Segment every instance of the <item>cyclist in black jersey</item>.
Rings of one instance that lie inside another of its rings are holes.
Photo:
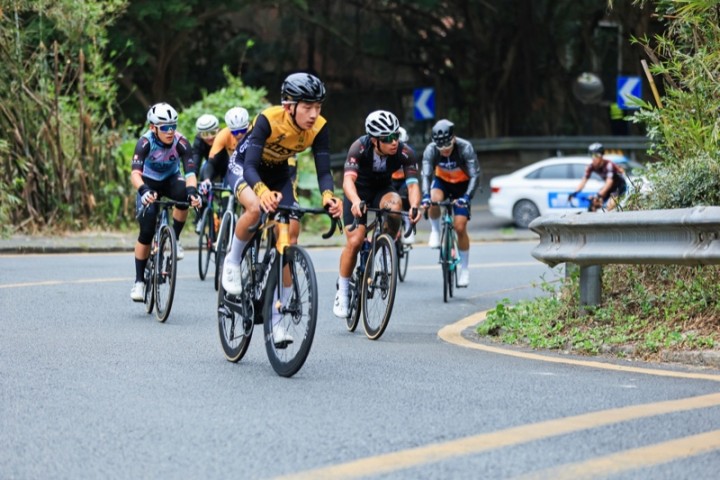
[[[608,159],[604,158],[604,154],[605,150],[603,144],[595,142],[589,146],[588,151],[592,156],[592,161],[586,168],[583,178],[574,192],[568,197],[571,199],[579,195],[582,190],[593,173],[597,173],[606,182],[591,200],[591,207],[598,207],[592,204],[596,197],[599,201],[600,208],[607,201],[607,211],[612,210],[616,207],[618,198],[624,195],[627,191],[627,184],[623,175],[624,171],[621,167]]]
[[[475,151],[471,143],[464,139],[455,136],[453,123],[446,119],[441,119],[432,128],[432,141],[424,150],[422,164],[422,178],[423,206],[429,206],[431,201],[438,202],[448,199],[454,199],[454,215],[453,224],[458,237],[458,243],[460,262],[457,285],[463,287],[469,285],[469,254],[470,242],[467,230],[467,223],[470,219],[471,201],[480,181],[480,168]],[[435,206],[429,209],[431,229],[428,245],[432,248],[440,248],[440,209]]]
[[[346,231],[346,244],[341,254],[340,260],[338,286],[333,308],[334,316],[347,319],[349,303],[349,281],[356,263],[358,253],[366,236],[367,213],[361,210],[361,202],[373,208],[389,208],[395,211],[402,211],[402,201],[392,184],[392,174],[399,168],[403,168],[408,189],[409,205],[415,208],[415,217],[410,220],[415,224],[422,216],[419,207],[421,197],[417,175],[417,166],[414,153],[407,145],[399,141],[399,122],[396,116],[388,111],[378,110],[369,114],[365,122],[366,134],[358,138],[350,147],[345,165],[343,184],[344,197],[343,208],[345,225],[351,224],[355,217],[359,219],[357,228],[352,231]],[[396,237],[401,223],[399,216],[391,215],[388,219],[389,235]]]
[[[134,250],[136,277],[131,293],[132,300],[142,302],[144,298],[144,272],[150,252],[150,245],[154,234],[157,217],[156,207],[152,205],[159,196],[166,196],[177,201],[189,201],[193,207],[198,207],[202,204],[197,191],[196,169],[192,159],[192,149],[186,138],[177,131],[178,114],[174,108],[166,103],[159,103],[152,106],[147,114],[147,120],[150,125],[149,130],[138,140],[132,160],[131,180],[133,187],[137,189],[136,207],[138,211],[143,205],[151,205],[138,220],[140,227],[139,235]],[[173,229],[178,241],[188,215],[188,208],[177,207],[173,211]],[[178,242],[177,258],[181,260],[184,255]],[[185,174],[181,173],[181,163]]]

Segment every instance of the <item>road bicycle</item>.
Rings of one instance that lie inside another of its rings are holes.
[[[347,329],[352,332],[356,330],[362,312],[364,330],[368,339],[377,340],[387,328],[394,304],[399,267],[396,243],[385,230],[388,215],[407,215],[407,212],[394,211],[386,208],[367,208],[362,201],[361,209],[375,214],[375,219],[366,228],[366,237],[361,248],[359,261],[349,283],[349,308],[346,323]],[[349,232],[357,227],[359,219],[355,218],[353,224],[347,227]],[[404,234],[409,235],[410,230]],[[368,240],[367,234],[371,234]]]
[[[217,292],[221,282],[221,270],[226,254],[230,247],[232,238],[234,234],[238,216],[236,213],[236,198],[234,194],[229,196],[227,205],[223,213],[217,238],[215,252],[215,268],[214,287]]]
[[[157,321],[162,322],[166,321],[170,313],[175,291],[177,264],[177,241],[173,228],[169,225],[170,211],[174,206],[182,206],[189,207],[189,202],[180,202],[169,199],[154,201],[158,209],[155,231],[152,241],[150,254],[144,273],[144,303],[146,311],[149,315],[155,307]],[[138,218],[144,215],[150,205],[144,205],[137,214]]]
[[[460,262],[457,234],[454,227],[454,200],[445,200],[438,202],[431,202],[431,206],[437,206],[442,209],[441,218],[441,229],[439,258],[443,279],[443,298],[444,302],[448,302],[449,298],[453,298],[453,292],[455,288],[467,288],[458,286],[457,281],[457,274]]]
[[[289,244],[289,215],[320,214],[330,215],[325,209],[279,206],[273,218],[264,213],[258,225],[250,229],[254,233],[241,256],[240,273],[243,289],[239,296],[226,293],[220,281],[218,297],[218,324],[220,340],[225,357],[232,362],[240,361],[248,349],[255,324],[263,324],[264,337],[267,356],[276,374],[285,377],[291,377],[301,369],[308,355],[313,341],[317,317],[318,288],[314,267],[309,255],[303,247]],[[293,341],[276,343],[274,339],[274,328],[282,327],[292,337]],[[331,219],[330,230],[321,236],[326,239],[331,237],[337,228],[343,229],[338,219]],[[263,233],[272,247],[264,249]],[[280,313],[280,318],[273,324],[273,312]]]
[[[213,183],[207,194],[205,199],[206,205],[197,229],[199,235],[198,240],[198,266],[199,276],[201,280],[205,280],[211,260],[214,260],[217,266],[217,258],[216,245],[219,233],[220,219],[220,215],[222,215],[222,204],[225,199],[220,196],[224,192],[233,192],[222,183]]]

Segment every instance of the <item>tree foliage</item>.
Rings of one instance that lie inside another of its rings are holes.
[[[661,161],[651,166],[650,173],[653,188],[646,204],[646,208],[679,208],[700,205],[720,205],[720,148],[718,144],[720,134],[720,0],[662,0],[653,3],[657,17],[666,25],[665,34],[656,36],[636,38],[636,42],[643,46],[651,63],[650,69],[664,94],[659,98],[660,104],[648,101],[635,116],[634,121],[646,124],[648,135],[652,142],[652,151]]]
[[[117,170],[107,161],[115,147],[116,133],[109,129],[116,113],[114,70],[106,60],[106,27],[124,6],[124,0],[86,1],[57,0],[52,2],[20,0],[0,12],[0,161],[3,167],[0,182],[0,223],[6,227],[16,225],[30,229],[37,227],[86,227],[91,217],[104,214],[110,224],[119,206],[105,202],[110,190],[123,188]]]

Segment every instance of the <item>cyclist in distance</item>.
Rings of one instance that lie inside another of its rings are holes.
[[[243,251],[253,234],[247,230],[260,220],[261,210],[273,213],[279,205],[288,206],[298,205],[293,183],[294,170],[289,164],[289,160],[309,147],[313,152],[322,204],[334,218],[339,218],[342,213],[342,202],[333,195],[334,185],[330,168],[329,137],[327,122],[320,114],[326,91],[324,84],[316,76],[306,73],[293,73],[285,79],[281,87],[281,105],[269,107],[259,114],[247,136],[240,142],[230,158],[227,180],[244,209],[237,222],[230,249],[226,256],[223,267],[222,285],[226,292],[236,295],[242,292],[240,263]],[[273,315],[274,338],[275,344],[290,343],[294,340],[278,323],[281,317],[276,311]],[[299,231],[299,221],[294,217],[291,222],[295,231]],[[290,244],[296,244],[298,235],[291,235]],[[283,289],[286,295],[292,294],[292,289]],[[284,303],[289,299],[283,298],[280,303]]]
[[[201,201],[196,190],[197,182],[191,147],[187,139],[177,131],[178,114],[174,108],[165,102],[152,105],[147,114],[149,129],[137,142],[132,160],[131,183],[137,191],[136,206],[138,212],[143,205],[150,205],[145,214],[138,218],[139,234],[134,250],[136,278],[130,294],[133,301],[142,302],[144,297],[144,272],[150,252],[150,246],[155,229],[157,218],[157,208],[152,205],[159,196],[165,196],[177,201],[189,201],[193,207],[200,207]],[[188,208],[176,207],[173,211],[173,229],[178,241],[188,215]],[[178,242],[177,249],[178,261],[185,256]],[[185,176],[181,171],[181,162]]]
[[[196,120],[196,129],[197,133],[192,145],[192,155],[195,168],[196,178],[202,178],[202,172],[207,162],[202,163],[208,159],[213,142],[219,131],[219,120],[213,114],[203,114]],[[205,206],[203,202],[203,206],[197,211],[194,222],[196,225],[196,233],[199,233],[197,225],[202,215]]]
[[[392,185],[395,190],[400,196],[402,200],[402,209],[406,211],[410,211],[410,206],[408,196],[408,190],[405,178],[404,168],[402,166],[392,174]],[[414,149],[408,144],[409,138],[407,132],[403,127],[399,127],[399,142],[403,143],[408,148],[414,152]],[[415,240],[415,233],[413,230],[408,237],[402,236],[401,241],[407,245],[412,245]],[[406,223],[404,229],[406,230],[410,228],[410,221],[409,217],[403,217],[403,219]]]
[[[221,130],[217,135],[212,145],[206,165],[201,173],[201,182],[199,186],[200,193],[205,195],[214,178],[225,178],[227,175],[229,159],[237,146],[239,141],[243,139],[248,131],[249,127],[249,113],[245,108],[239,107],[233,107],[226,112],[225,117],[226,127]]]
[[[354,218],[358,218],[358,227],[352,231],[346,230],[346,242],[340,257],[338,288],[334,302],[333,310],[334,316],[347,319],[349,306],[349,282],[357,260],[357,255],[366,236],[367,213],[361,210],[361,202],[365,201],[366,205],[373,208],[388,208],[395,211],[402,211],[402,200],[393,187],[392,174],[399,168],[403,168],[408,191],[409,205],[415,208],[415,217],[411,218],[412,223],[419,221],[421,217],[417,166],[413,150],[400,140],[399,122],[396,116],[389,111],[378,110],[369,114],[365,121],[366,134],[354,141],[349,149],[344,169],[343,189],[344,193],[343,211],[345,225],[351,224]],[[392,214],[388,218],[389,235],[394,238],[398,233],[402,217]]]
[[[471,216],[470,203],[479,184],[481,174],[477,156],[471,143],[464,139],[455,136],[453,123],[446,119],[441,119],[432,128],[432,142],[425,147],[422,162],[422,205],[429,208],[431,231],[428,244],[431,248],[440,248],[440,209],[436,206],[430,207],[430,201],[439,202],[447,198],[454,201],[454,225],[458,238],[460,266],[457,284],[462,287],[469,286],[469,253],[470,241],[467,229],[467,223]]]
[[[605,183],[601,189],[597,192],[596,197],[601,200],[603,205],[607,201],[607,210],[611,210],[616,207],[618,198],[627,192],[627,185],[623,176],[624,170],[609,159],[604,158],[604,154],[605,150],[602,144],[596,142],[589,146],[588,151],[592,156],[592,161],[586,168],[584,176],[575,191],[568,197],[571,199],[579,195],[586,184],[592,173],[597,173],[600,177],[605,179]],[[590,199],[592,204],[594,199]]]

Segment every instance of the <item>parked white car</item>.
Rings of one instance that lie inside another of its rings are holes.
[[[586,211],[589,205],[589,198],[599,191],[604,181],[594,172],[580,195],[569,202],[569,195],[574,192],[583,176],[587,165],[591,162],[591,157],[586,155],[548,158],[522,168],[510,174],[493,177],[490,181],[491,195],[489,201],[489,211],[495,216],[513,221],[519,228],[526,228],[537,217],[544,214]],[[634,179],[642,168],[642,164],[628,159],[624,156],[608,154],[604,156],[624,168],[627,177]],[[628,182],[629,192],[633,187],[633,182]]]

